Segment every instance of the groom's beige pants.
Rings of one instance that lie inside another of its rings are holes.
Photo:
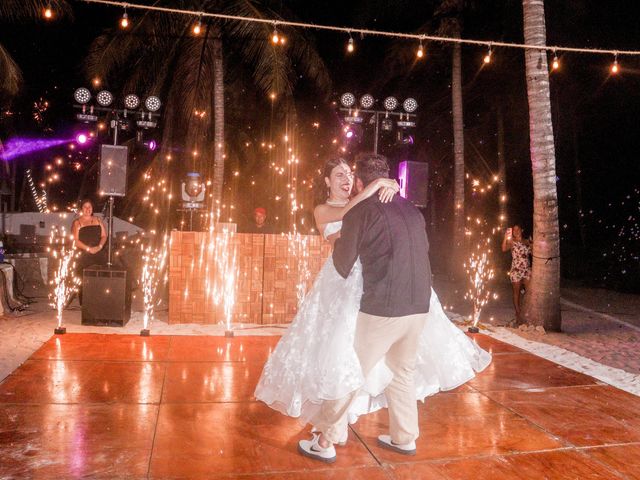
[[[390,436],[394,443],[405,444],[415,440],[419,434],[417,406],[414,379],[414,375],[419,338],[424,328],[427,314],[419,314],[400,317],[380,317],[360,312],[358,316],[354,344],[365,378],[383,357],[393,374],[393,379],[384,392],[388,403]],[[331,443],[338,443],[347,426],[349,407],[359,391],[355,391],[341,399],[323,402],[318,413],[312,422],[315,428],[323,434]]]

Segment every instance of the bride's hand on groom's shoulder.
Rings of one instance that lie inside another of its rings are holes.
[[[380,183],[378,192],[379,198],[382,203],[387,203],[391,201],[396,193],[398,193],[400,189],[399,185],[395,179],[388,179],[379,179],[376,181]]]

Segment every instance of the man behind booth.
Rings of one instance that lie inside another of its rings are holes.
[[[271,234],[275,233],[275,230],[270,223],[267,222],[267,212],[265,208],[261,207],[257,207],[254,211],[254,221],[251,225],[247,230],[247,233],[262,234]]]

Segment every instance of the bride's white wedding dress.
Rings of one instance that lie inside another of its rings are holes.
[[[355,390],[361,389],[349,411],[350,423],[354,423],[358,416],[387,406],[383,391],[391,380],[392,373],[383,361],[379,362],[368,377],[364,379],[353,345],[363,283],[361,262],[357,261],[346,280],[339,275],[330,256],[316,278],[314,284],[305,297],[294,320],[269,357],[255,391],[256,398],[284,414],[308,420],[313,417],[322,401],[340,399]],[[441,390],[451,390],[468,381],[491,362],[491,355],[483,350],[448,319],[433,289],[425,327],[420,338],[415,376],[416,396],[419,401]],[[326,237],[340,230],[342,222],[334,222],[327,225],[324,233]]]

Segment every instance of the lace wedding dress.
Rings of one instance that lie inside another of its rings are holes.
[[[338,275],[330,256],[316,278],[314,284],[305,297],[292,323],[269,357],[255,391],[255,397],[283,414],[308,420],[313,417],[322,401],[342,398],[354,390],[361,389],[349,411],[350,423],[354,423],[358,416],[387,406],[383,391],[391,380],[392,373],[382,360],[365,380],[353,345],[363,283],[361,263],[357,260],[347,280]],[[416,396],[419,401],[441,390],[452,390],[471,379],[491,362],[491,356],[453,324],[444,312],[436,295],[432,290],[428,319],[420,338],[415,376]],[[340,230],[342,222],[334,222],[327,225],[324,234],[328,236]]]

